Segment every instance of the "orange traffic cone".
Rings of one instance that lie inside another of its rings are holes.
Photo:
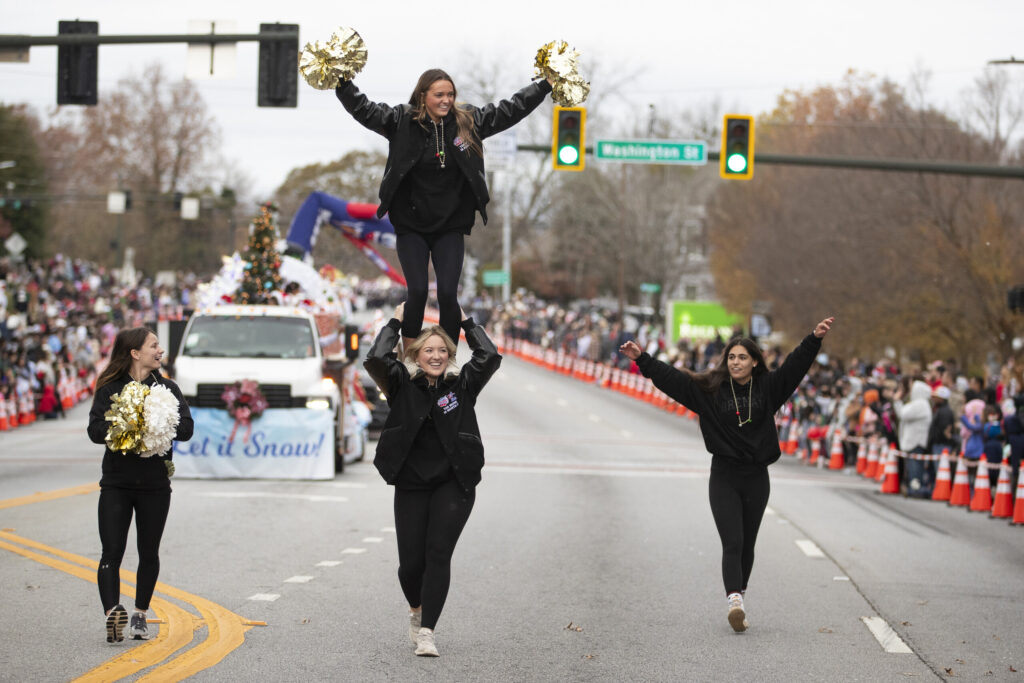
[[[867,466],[867,445],[865,441],[861,439],[858,449],[855,470],[859,474],[863,474]]]
[[[883,469],[884,477],[880,491],[882,494],[898,494],[900,490],[899,472],[896,457],[896,449],[890,449]]]
[[[1,393],[0,396],[0,431],[6,431],[10,429],[7,415],[6,400]]]
[[[875,479],[879,466],[879,448],[876,438],[871,438],[869,443],[866,466],[863,472],[863,476],[868,479]]]
[[[931,499],[934,501],[949,501],[951,494],[951,487],[952,483],[948,449],[943,449],[940,459],[937,476]]]
[[[986,456],[982,454],[977,464],[977,470],[975,480],[974,494],[969,507],[969,511],[984,511],[989,512],[992,508],[993,502],[991,492],[991,486],[988,471],[988,465]]]
[[[952,506],[965,507],[969,505],[970,499],[969,479],[966,462],[965,458],[961,456],[958,460],[958,464],[954,478],[950,497],[948,503]]]
[[[828,465],[828,469],[833,470],[838,470],[843,469],[845,462],[843,447],[843,432],[837,431],[833,438],[831,448],[830,460]]]
[[[1007,458],[1004,458],[1000,470],[997,483],[995,499],[991,512],[992,518],[1011,518],[1013,514],[1013,503],[1010,479],[1011,469]]]
[[[1015,525],[1024,524],[1024,477],[1020,477],[1018,483],[1014,507],[1013,517],[1010,523]]]
[[[810,443],[810,454],[809,465],[816,465],[818,461],[820,454],[820,439],[812,439]]]
[[[799,443],[799,424],[795,417],[790,425],[785,452],[790,455],[794,455],[796,453]]]
[[[887,475],[886,469],[889,457],[894,458],[894,462],[899,453],[897,449],[893,446],[889,446],[888,448],[880,447],[880,452],[878,466],[876,471],[875,482],[882,483]],[[897,473],[899,468],[897,463]]]

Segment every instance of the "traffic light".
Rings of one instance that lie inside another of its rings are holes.
[[[753,116],[729,114],[724,117],[722,131],[722,142],[720,154],[720,177],[727,179],[749,180],[752,176],[754,168],[754,121]]]
[[[554,110],[552,154],[553,169],[558,170],[583,171],[585,164],[585,131],[586,111],[585,107],[560,107],[556,106]]]
[[[298,33],[299,25],[295,24],[260,24],[258,94],[258,107],[297,107],[298,52],[298,39],[274,39],[272,33],[286,31]]]
[[[357,360],[359,356],[359,352],[360,336],[358,326],[346,323],[344,330],[345,355],[348,360]]]
[[[57,96],[57,104],[90,105],[97,105],[98,81],[97,75],[98,61],[98,45],[58,45]],[[58,34],[98,34],[98,21],[58,21]]]

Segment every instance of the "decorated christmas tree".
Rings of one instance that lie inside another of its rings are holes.
[[[243,278],[235,299],[237,303],[248,304],[256,304],[267,303],[271,298],[271,293],[281,289],[281,279],[280,272],[281,258],[276,248],[276,244],[279,238],[276,221],[276,207],[270,201],[261,205],[259,215],[255,218],[251,227],[248,247],[243,256],[245,260]]]

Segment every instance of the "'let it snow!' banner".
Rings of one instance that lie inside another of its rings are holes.
[[[330,479],[334,477],[334,454],[333,413],[327,410],[269,409],[251,423],[251,430],[242,424],[235,428],[235,423],[225,410],[206,408],[191,408],[195,425],[194,434],[189,442],[174,442],[175,477],[199,478]]]

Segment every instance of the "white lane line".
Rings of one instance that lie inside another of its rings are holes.
[[[351,482],[321,482],[321,485],[325,485],[330,487],[339,488],[361,489],[365,489],[369,486],[365,483]]]
[[[303,500],[313,502],[348,502],[349,498],[338,496],[331,496],[300,494],[275,493],[265,492],[225,492],[202,492],[194,494],[200,496],[224,498],[271,498],[280,499]]]
[[[324,561],[317,562],[315,566],[320,567],[334,567],[342,564],[342,561],[334,560],[324,560]]]
[[[313,580],[315,578],[312,576],[297,575],[289,578],[284,581],[286,583],[307,583]]]
[[[802,550],[807,557],[812,558],[824,558],[825,556],[819,547],[812,541],[805,539],[798,539],[794,541],[798,547]]]
[[[557,398],[555,402],[559,407],[566,407],[570,404],[565,399],[561,398]]]
[[[850,578],[847,576],[834,576],[832,581],[839,582],[849,582]]]
[[[381,527],[381,532],[390,533],[396,533],[396,528],[394,527],[383,527],[382,529]]]
[[[601,418],[597,415],[592,413],[588,415],[588,419],[593,422],[597,423],[601,423]]]
[[[384,539],[380,537],[367,537],[363,539],[362,538],[362,542],[367,543],[381,543]]]
[[[263,601],[272,602],[278,599],[281,596],[278,594],[273,594],[260,593],[252,595],[247,599],[257,601]]]
[[[769,515],[774,516],[777,514],[775,510],[771,507],[770,506],[766,506],[764,513],[765,515]]]
[[[868,627],[872,634],[885,651],[889,653],[912,654],[913,652],[888,624],[885,620],[880,617],[861,617],[862,622]]]
[[[344,554],[358,554],[365,553],[367,549],[365,548],[358,548],[350,547],[342,550],[341,553]]]

